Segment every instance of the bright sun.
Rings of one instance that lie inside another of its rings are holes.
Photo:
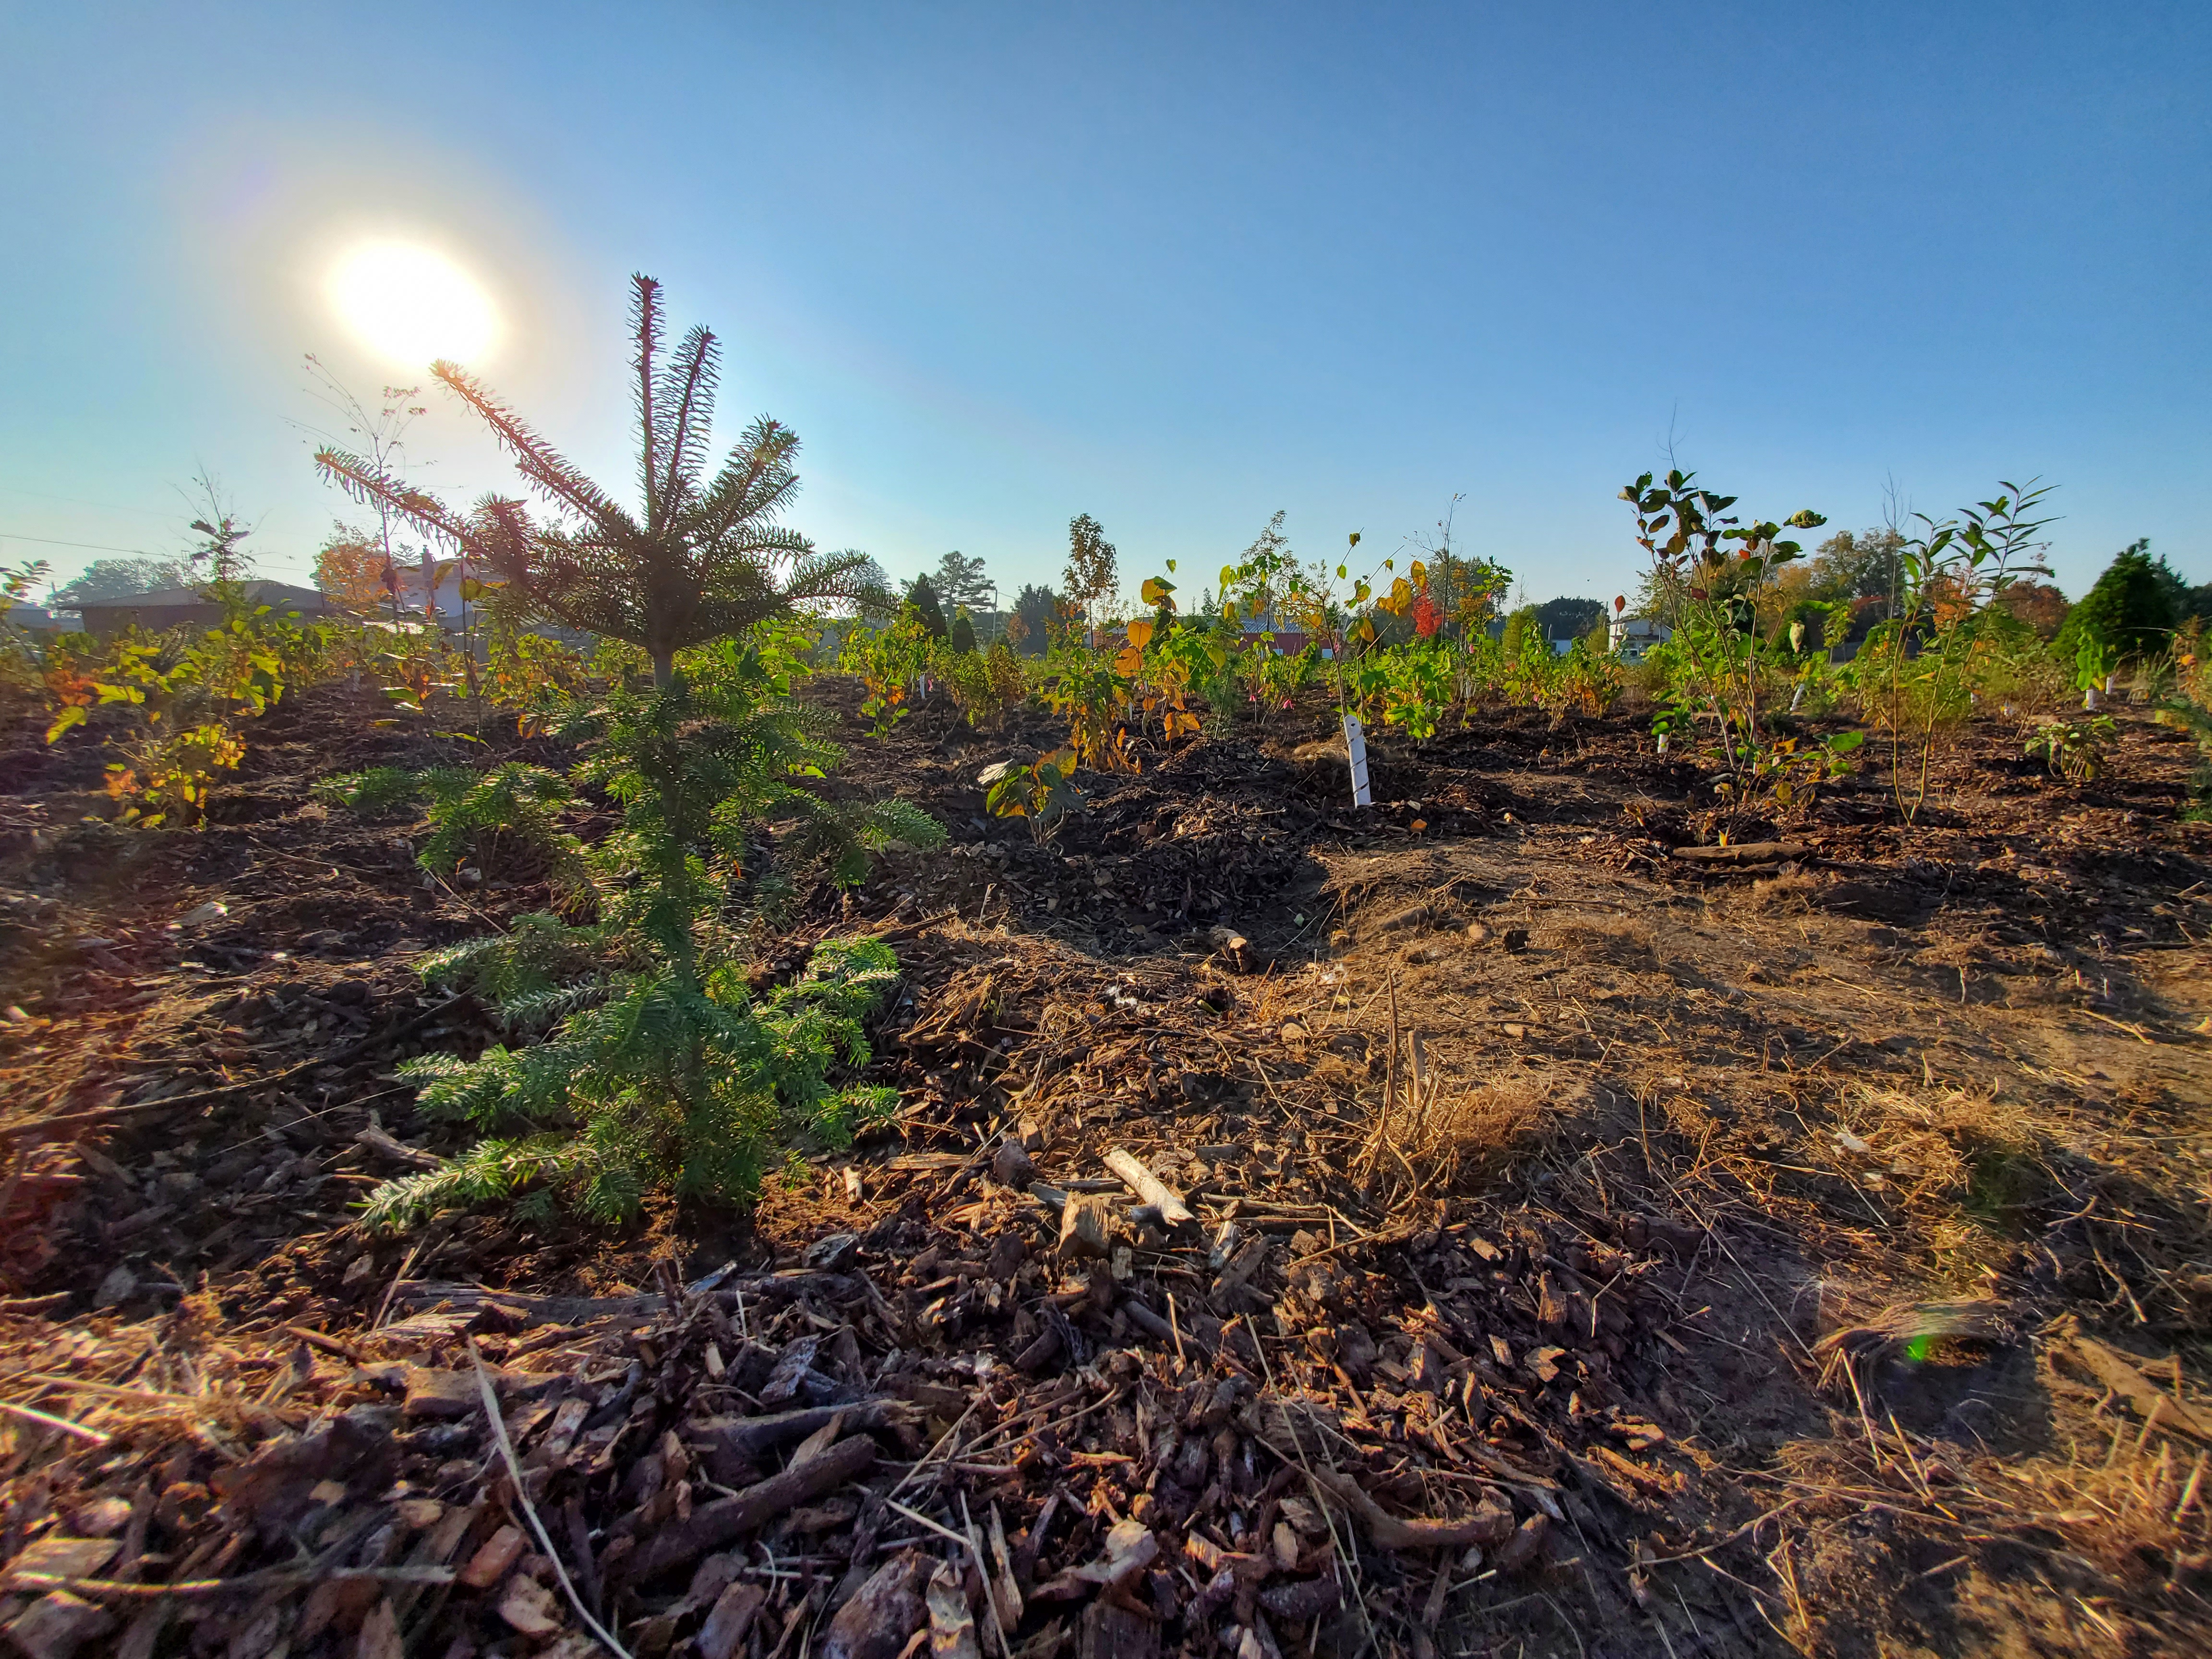
[[[340,259],[331,272],[328,292],[337,312],[367,346],[410,368],[419,368],[441,357],[465,363],[480,359],[497,334],[497,321],[490,300],[469,276],[443,256],[422,246],[395,242],[376,242],[356,246]]]

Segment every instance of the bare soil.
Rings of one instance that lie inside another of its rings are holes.
[[[1731,827],[1784,852],[1737,867],[1674,857],[1716,827],[1695,769],[1655,756],[1638,722],[1503,716],[1424,744],[1375,744],[1376,808],[1352,809],[1325,708],[1146,757],[1140,774],[1084,777],[1089,805],[1047,846],[984,814],[981,768],[1058,741],[1042,714],[975,733],[938,708],[871,739],[848,683],[823,679],[850,749],[830,789],[914,798],[952,832],[944,852],[890,854],[857,894],[806,890],[759,930],[760,974],[789,973],[825,933],[864,927],[894,939],[908,972],[868,1073],[902,1091],[896,1132],[793,1165],[748,1217],[660,1207],[624,1231],[453,1217],[409,1240],[365,1237],[349,1206],[411,1148],[449,1149],[392,1069],[421,1052],[473,1052],[497,1035],[483,1009],[421,983],[416,957],[546,902],[522,869],[425,884],[414,824],[322,807],[315,781],[359,766],[562,757],[493,722],[467,738],[385,725],[368,696],[325,687],[255,725],[246,765],[198,834],[127,832],[102,823],[98,750],[15,731],[0,757],[0,1131],[15,1153],[0,1205],[1,1422],[0,1624],[70,1594],[108,1620],[82,1650],[366,1651],[387,1608],[400,1637],[538,1651],[582,1636],[537,1544],[490,1583],[421,1594],[368,1577],[318,1625],[242,1577],[307,1558],[319,1574],[384,1572],[335,1522],[300,1520],[260,1475],[313,1443],[332,1514],[371,1518],[433,1499],[467,1522],[417,1528],[424,1563],[464,1565],[524,1507],[466,1401],[422,1378],[469,1374],[468,1340],[501,1371],[529,1495],[631,1650],[719,1641],[681,1592],[702,1557],[765,1588],[753,1659],[854,1626],[859,1562],[957,1550],[875,1502],[886,1492],[940,1526],[1000,1510],[1024,1600],[1012,1649],[1338,1653],[2165,1653],[2202,1650],[2212,1573],[2207,1154],[2212,1152],[2212,827],[2181,821],[2191,753],[2172,733],[2129,716],[2108,774],[2085,787],[2052,780],[1993,724],[1944,751],[1929,808],[1901,830],[1877,775],[1847,781],[1787,822]],[[901,1401],[911,1417],[869,1424],[885,1477],[676,1560],[672,1540],[722,1493],[777,1478],[769,1452],[713,1462],[697,1423],[753,1413],[794,1352],[800,1402]],[[1010,1142],[1075,1203],[1104,1193],[1121,1259],[1063,1256],[1059,1213],[998,1161]],[[86,1534],[123,1542],[76,1590],[25,1577],[24,1549]],[[1112,1149],[1133,1153],[1195,1213],[1130,1220]],[[1121,1520],[1146,1527],[1158,1558],[1098,1583]],[[1402,1530],[1425,1519],[1476,1531],[1504,1506],[1510,1536],[1436,1547]],[[544,1633],[499,1613],[520,1574],[556,1605]],[[567,1396],[604,1443],[544,1456]],[[391,1443],[348,1476],[333,1423]],[[154,1598],[184,1568],[240,1589]],[[964,1586],[988,1654],[992,1601]]]

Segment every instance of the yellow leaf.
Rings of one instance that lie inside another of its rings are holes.
[[[1143,665],[1142,653],[1133,646],[1123,648],[1115,660],[1115,672],[1126,677],[1133,677],[1141,671]]]
[[[1139,619],[1129,623],[1127,629],[1127,641],[1130,647],[1140,652],[1148,647],[1154,635],[1155,626],[1151,619]],[[1148,592],[1147,602],[1155,602]],[[1149,582],[1146,585],[1148,589],[1153,585]]]

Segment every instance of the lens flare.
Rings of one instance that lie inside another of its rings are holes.
[[[414,369],[442,357],[468,364],[481,358],[497,337],[497,317],[489,298],[466,273],[440,253],[417,245],[380,241],[356,247],[342,258],[331,271],[327,292],[336,312],[370,349]]]

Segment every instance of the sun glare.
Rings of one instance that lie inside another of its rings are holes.
[[[469,276],[444,257],[427,248],[404,243],[380,242],[356,246],[340,259],[330,276],[329,294],[337,312],[368,347],[409,368],[420,369],[440,357],[466,363],[480,359],[497,335],[497,321],[490,300]]]

